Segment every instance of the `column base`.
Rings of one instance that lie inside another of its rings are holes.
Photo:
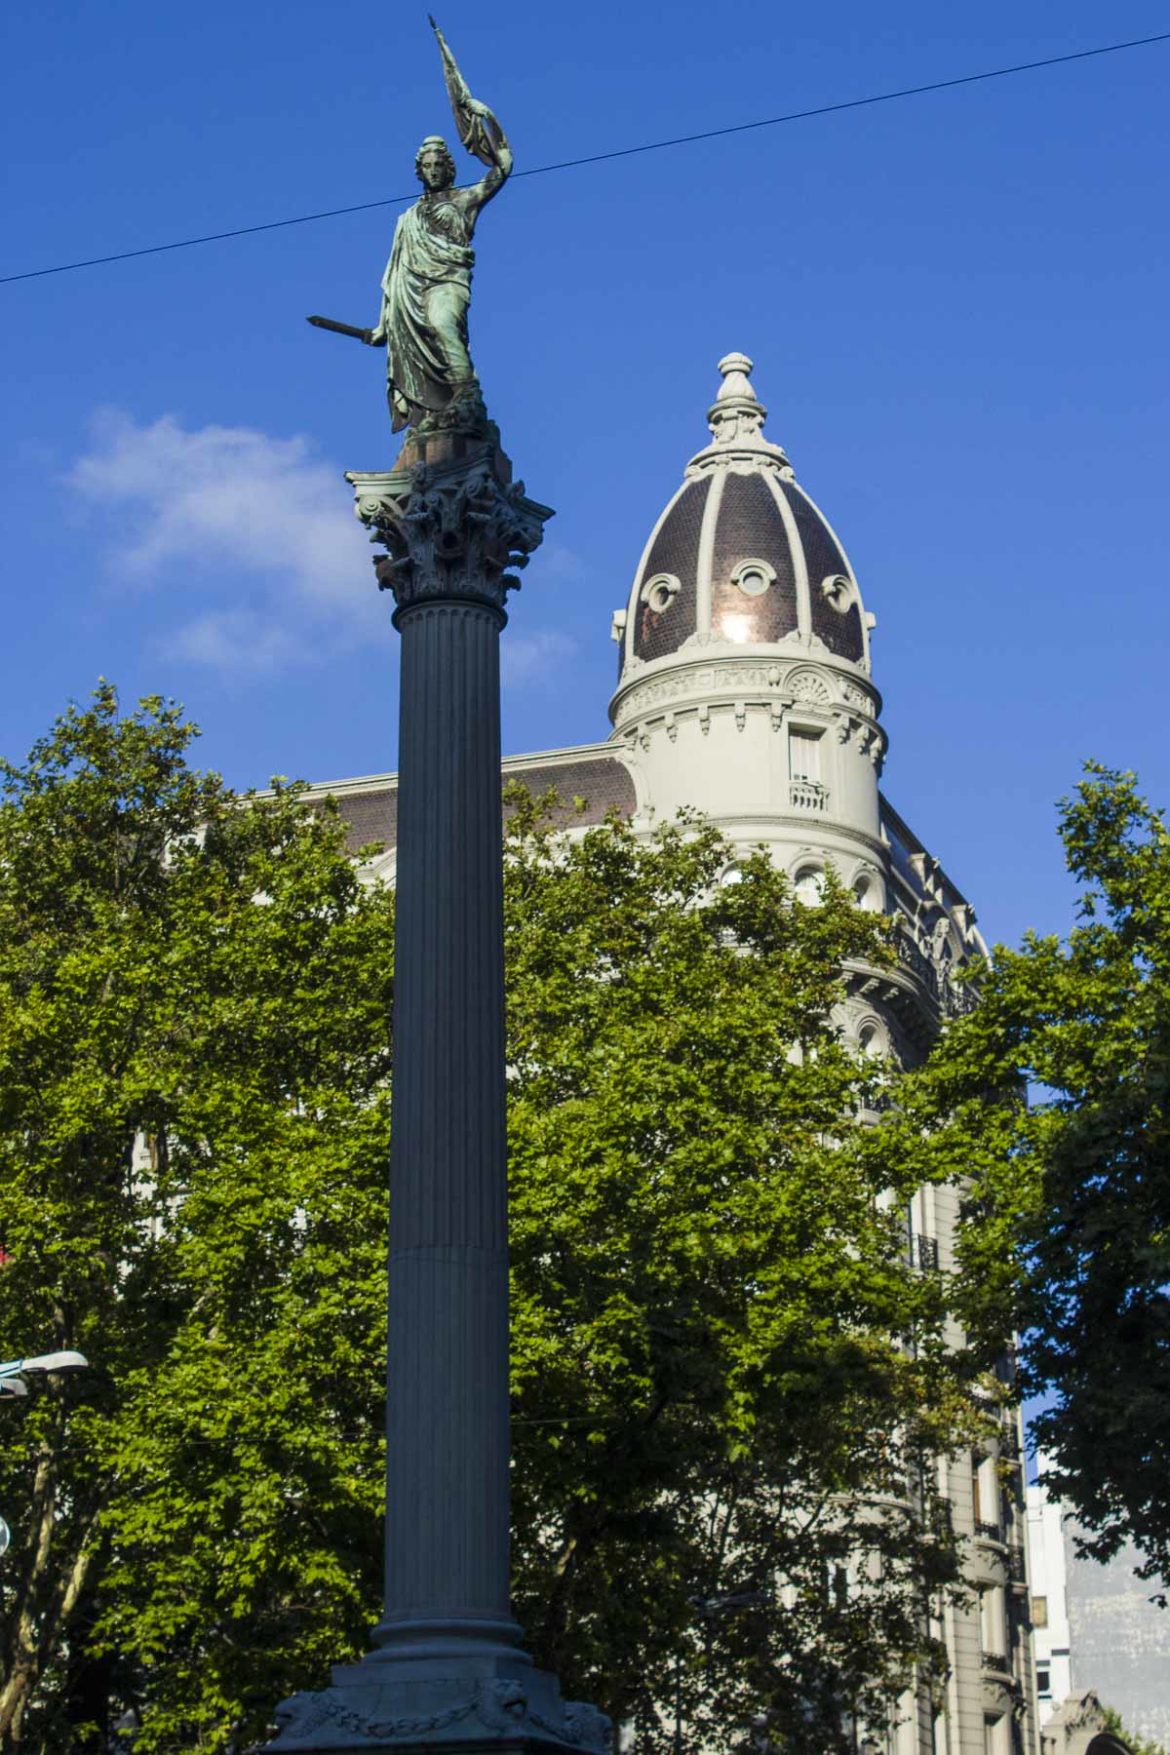
[[[395,1750],[400,1755],[475,1755],[476,1751],[554,1752],[579,1751],[583,1755],[610,1755],[611,1722],[594,1706],[562,1701],[556,1676],[536,1669],[521,1651],[512,1655],[463,1657],[459,1663],[432,1658],[390,1659],[377,1653],[357,1664],[334,1668],[330,1688],[293,1695],[276,1709],[277,1734],[264,1748],[286,1755],[348,1755],[355,1751]]]

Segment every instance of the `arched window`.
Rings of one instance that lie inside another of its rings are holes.
[[[824,873],[819,867],[812,865],[805,865],[798,870],[794,878],[794,889],[797,899],[807,906],[818,906],[823,899],[825,883]]]
[[[853,894],[858,906],[867,912],[881,912],[882,902],[880,881],[874,873],[862,872],[853,882]]]

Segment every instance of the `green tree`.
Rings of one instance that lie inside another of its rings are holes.
[[[943,1280],[906,1272],[906,1176],[883,1165],[877,1182],[862,1143],[873,1072],[847,1050],[830,1019],[844,992],[844,964],[886,962],[885,929],[831,882],[820,907],[804,907],[764,854],[740,862],[724,884],[730,850],[708,826],[683,822],[643,843],[616,821],[565,844],[521,795],[509,838],[507,905],[514,1279],[515,1470],[520,1614],[538,1661],[558,1669],[566,1686],[638,1726],[640,1747],[668,1746],[680,1704],[690,1739],[728,1748],[761,1712],[799,1747],[832,1747],[852,1712],[878,1722],[918,1660],[930,1671],[928,1608],[954,1562],[929,1460],[972,1430],[960,1361],[942,1347]]]
[[[1019,1390],[1046,1399],[1032,1430],[1053,1464],[1049,1484],[1076,1509],[1088,1553],[1105,1560],[1131,1539],[1147,1557],[1146,1575],[1170,1583],[1170,1028],[1170,839],[1162,816],[1139,795],[1134,777],[1091,765],[1073,797],[1061,806],[1061,831],[1069,869],[1080,885],[1079,922],[1065,939],[1028,935],[1019,951],[1000,948],[978,976],[980,1004],[944,1037],[925,1068],[902,1091],[903,1113],[881,1131],[875,1147],[926,1175],[968,1177],[971,1195],[962,1243],[964,1316],[988,1364],[1013,1328],[1021,1333]]]
[[[337,818],[306,810],[291,788],[245,802],[185,762],[192,729],[157,699],[124,719],[108,686],[87,711],[70,710],[21,768],[3,767],[0,812],[0,1234],[5,1252],[0,1353],[81,1347],[95,1369],[1,1414],[0,1499],[16,1540],[0,1567],[0,1748],[46,1752],[98,1747],[111,1712],[137,1703],[146,1717],[141,1748],[224,1748],[227,1727],[273,1701],[294,1669],[317,1671],[341,1646],[360,1647],[377,1578],[379,1342],[384,1298],[383,1198],[392,897],[360,887]]]
[[[392,896],[361,886],[334,815],[308,808],[292,787],[244,800],[186,765],[191,729],[157,700],[124,718],[107,687],[87,711],[72,710],[5,781],[0,824],[0,1352],[78,1345],[96,1367],[1,1413],[0,1501],[18,1539],[0,1567],[1,1749],[43,1755],[101,1749],[103,1727],[130,1706],[139,1714],[138,1755],[240,1749],[262,1732],[274,1702],[362,1648],[378,1601]],[[532,1648],[576,1692],[637,1723],[646,1750],[668,1741],[673,1710],[720,1749],[737,1744],[758,1712],[811,1750],[839,1738],[850,1713],[879,1713],[918,1659],[931,1669],[931,1617],[955,1563],[928,1459],[972,1432],[962,1361],[942,1347],[945,1282],[906,1271],[903,1202],[911,1183],[872,1157],[860,1121],[876,1073],[848,1052],[830,1022],[847,962],[883,962],[882,928],[830,883],[822,907],[804,908],[762,855],[721,884],[730,853],[709,827],[681,823],[644,845],[618,823],[554,838],[544,808],[515,795],[506,849],[513,1225],[516,1597]]]
[[[1117,1710],[1105,1705],[1103,1710],[1107,1728],[1131,1750],[1133,1755],[1170,1755],[1165,1746],[1155,1741],[1138,1736],[1127,1729],[1121,1714]]]

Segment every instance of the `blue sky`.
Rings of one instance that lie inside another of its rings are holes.
[[[1166,682],[1170,97],[1170,44],[970,88],[514,183],[482,219],[471,342],[490,405],[529,491],[558,509],[506,632],[505,746],[513,752],[603,737],[615,659],[607,634],[651,522],[700,443],[722,353],[748,351],[774,436],[843,537],[878,625],[873,656],[892,741],[886,790],[973,900],[992,938],[1069,924],[1053,806],[1089,756],[1136,769],[1156,800],[1167,798]],[[307,328],[309,311],[370,323],[396,210],[390,209],[0,288],[6,685],[0,695],[0,753],[17,758],[63,706],[107,674],[129,698],[152,690],[178,696],[205,729],[200,758],[243,786],[282,772],[321,780],[395,765],[396,652],[341,470],[386,467],[392,455],[376,354]],[[312,3],[41,3],[7,10],[0,102],[10,183],[0,273],[412,191],[417,141],[450,123],[423,6],[353,9]],[[1168,5],[1006,4],[710,8],[710,4],[485,7],[445,0],[440,18],[475,92],[499,110],[521,167],[1170,29]]]

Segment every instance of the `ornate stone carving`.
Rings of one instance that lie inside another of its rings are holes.
[[[840,574],[834,574],[826,577],[821,581],[820,590],[823,597],[835,611],[844,615],[857,599],[856,590],[850,578]]]
[[[544,1712],[519,1680],[499,1677],[480,1680],[471,1691],[463,1690],[430,1713],[386,1713],[384,1706],[385,1689],[378,1684],[350,1690],[335,1688],[323,1692],[298,1694],[277,1708],[278,1748],[292,1751],[311,1740],[319,1747],[322,1731],[335,1746],[373,1749],[451,1741],[451,1727],[459,1725],[455,1738],[461,1745],[486,1744],[504,1740],[523,1739],[582,1751],[582,1755],[608,1755],[612,1737],[610,1722],[599,1710],[580,1702],[542,1701]],[[429,1685],[439,1695],[450,1687],[439,1680]]]
[[[779,665],[730,659],[717,664],[673,669],[665,674],[649,678],[630,689],[622,696],[617,712],[617,719],[623,723],[632,718],[640,718],[657,706],[686,699],[724,697],[732,700],[746,692],[758,692],[764,699],[783,689],[784,673]]]
[[[788,678],[788,688],[795,698],[805,702],[828,703],[831,697],[828,685],[815,671],[798,669],[791,672]]]
[[[379,587],[392,591],[399,612],[424,599],[471,599],[503,610],[508,590],[520,587],[516,576],[543,539],[543,525],[553,511],[526,496],[523,483],[509,481],[510,470],[502,453],[492,447],[442,469],[426,462],[386,474],[350,473],[347,477],[354,487],[356,515],[386,552],[373,560]]]

